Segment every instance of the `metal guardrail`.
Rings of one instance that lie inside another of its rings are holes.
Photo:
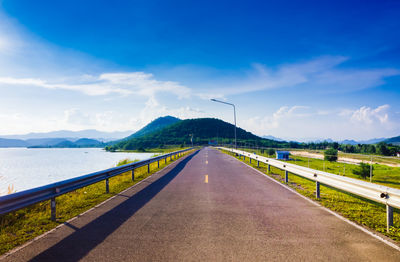
[[[150,164],[156,162],[159,168],[159,161],[164,160],[166,164],[168,156],[172,160],[173,158],[193,149],[193,148],[177,151],[155,157],[137,162],[96,172],[89,174],[39,187],[3,196],[0,197],[0,215],[15,211],[34,204],[51,199],[51,219],[55,221],[56,215],[56,205],[55,198],[59,196],[86,186],[105,180],[106,192],[109,193],[109,178],[116,176],[123,173],[131,171],[132,173],[132,180],[134,180],[134,169],[148,165],[148,173],[150,173]]]
[[[297,165],[258,155],[244,151],[222,147],[218,147],[221,149],[238,154],[240,159],[243,155],[244,159],[248,156],[250,163],[252,159],[256,160],[259,166],[259,161],[268,165],[268,170],[270,173],[270,166],[272,166],[285,171],[285,182],[288,183],[288,174],[289,172],[316,182],[316,197],[320,199],[320,184],[323,184],[376,202],[386,205],[387,225],[387,231],[393,224],[393,207],[400,209],[400,190],[385,186],[375,184],[347,177],[337,175],[322,171],[300,166]]]

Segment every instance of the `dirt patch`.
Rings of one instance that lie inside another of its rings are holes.
[[[297,156],[307,157],[311,158],[320,159],[324,159],[324,157],[322,154],[312,153],[304,151],[290,151],[290,154]],[[351,158],[349,157],[339,157],[338,160],[338,162],[351,164],[359,164],[363,162],[366,163],[370,163],[370,161],[363,160]],[[376,164],[379,164],[388,166],[393,167],[400,167],[400,164],[394,164],[377,161],[372,161]]]

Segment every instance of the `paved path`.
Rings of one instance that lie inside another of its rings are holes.
[[[6,258],[10,261],[75,261],[79,260],[92,261],[294,261],[400,261],[400,252],[386,245],[270,180],[230,156],[212,149],[205,149],[176,163],[137,186],[128,190],[97,208],[61,227]]]

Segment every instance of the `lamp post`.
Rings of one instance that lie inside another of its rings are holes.
[[[237,144],[236,129],[236,116],[235,105],[231,103],[224,102],[216,99],[211,99],[211,101],[216,102],[217,102],[233,106],[234,112],[234,120],[235,126],[234,130],[235,140],[235,149],[237,149]]]

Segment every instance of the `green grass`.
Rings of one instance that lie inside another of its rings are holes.
[[[295,160],[287,161],[301,166],[309,167],[318,170],[324,171],[335,174],[362,180],[370,182],[369,177],[365,180],[353,174],[353,170],[357,168],[358,166],[354,164],[348,164],[336,162],[332,162],[316,159],[310,159],[303,157],[296,156],[292,156]],[[377,164],[373,164],[373,173],[372,182],[374,183],[383,185],[395,188],[400,188],[400,167],[390,167],[385,165]]]
[[[287,161],[287,162],[302,166],[309,167],[314,169],[352,178],[358,179],[369,182],[369,177],[365,180],[353,174],[353,170],[358,166],[355,164],[349,164],[345,163],[324,161],[324,160],[291,155],[290,158],[294,160]],[[378,164],[373,164],[373,173],[372,182],[378,184],[400,189],[400,167],[392,167],[384,165]],[[262,154],[258,149],[257,153],[254,149],[247,149],[246,152],[255,152],[259,155],[269,157],[266,153]]]
[[[373,162],[377,162],[383,164],[389,164],[396,165],[400,164],[400,159],[399,157],[391,156],[372,155],[373,157]],[[338,152],[338,157],[343,157],[355,159],[364,161],[368,162],[371,160],[371,156],[369,153],[368,155],[359,153],[352,153]],[[290,151],[302,151],[311,153],[320,154],[322,157],[324,153],[324,150],[314,150],[294,149],[287,149]]]
[[[146,148],[145,151],[131,150],[118,150],[115,152],[127,152],[144,153],[153,153],[164,154],[176,151],[184,150],[191,147],[185,147],[181,148],[180,146],[173,145],[171,146],[167,146],[163,148]]]
[[[289,181],[288,185],[301,194],[340,214],[352,221],[381,233],[400,243],[400,219],[399,210],[395,210],[394,215],[394,225],[390,230],[390,232],[386,232],[386,207],[382,205],[336,189],[321,185],[320,190],[320,199],[315,198],[315,182],[289,173]],[[272,177],[280,182],[284,183],[284,171],[271,166],[271,172],[268,174],[267,165],[260,162],[260,167],[257,168],[257,162],[253,160],[251,165],[247,157],[245,161],[239,160],[256,168]],[[376,176],[383,180],[386,185],[392,185],[391,182],[400,179],[391,173],[393,170],[386,166],[380,167],[381,168]],[[337,167],[337,163],[326,164],[327,172],[337,171],[341,168]],[[310,163],[310,168],[321,168],[321,163],[317,161]],[[308,166],[308,161],[298,159],[295,163]],[[347,170],[352,168],[350,164],[346,164],[346,173],[351,174]],[[226,151],[222,151],[228,154],[235,155]],[[253,150],[248,152],[255,152]]]
[[[167,158],[167,165],[164,161],[160,161],[160,168],[157,168],[157,162],[151,164],[151,173],[147,174],[147,166],[142,167],[135,169],[135,182],[131,178],[131,172],[124,173],[120,175],[110,178],[109,183],[110,193],[105,193],[105,180],[63,195],[56,198],[57,208],[57,221],[50,221],[50,201],[39,203],[23,209],[0,216],[0,254],[3,254],[17,246],[22,244],[50,230],[76,216],[117,194],[149,176],[177,159]],[[126,159],[120,162],[119,165],[127,164],[134,161]]]

